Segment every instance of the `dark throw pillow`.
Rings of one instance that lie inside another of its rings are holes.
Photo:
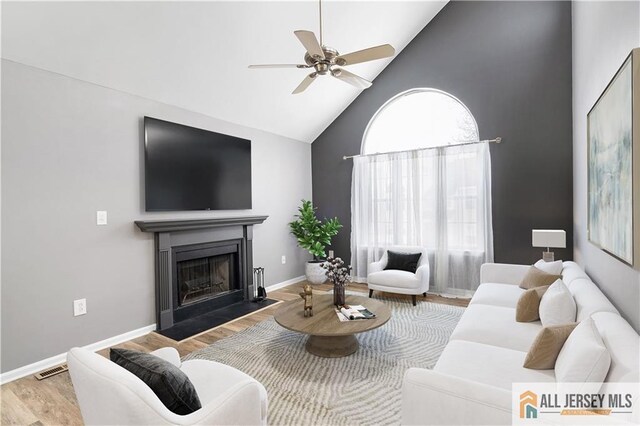
[[[389,250],[387,252],[388,259],[386,267],[383,269],[388,270],[401,270],[413,273],[415,273],[422,253],[404,253],[396,252]]]
[[[169,410],[180,415],[187,415],[201,408],[200,400],[193,385],[187,376],[179,368],[167,361],[154,355],[131,350],[113,348],[115,349],[110,349],[110,359],[135,375],[147,384]]]

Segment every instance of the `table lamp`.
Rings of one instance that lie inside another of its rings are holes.
[[[566,232],[563,230],[534,230],[532,232],[532,247],[546,247],[548,251],[543,251],[543,260],[547,262],[554,262],[554,252],[550,251],[549,248],[566,248]]]

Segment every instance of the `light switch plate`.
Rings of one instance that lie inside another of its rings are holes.
[[[281,263],[284,264],[286,264],[286,257],[284,254],[281,259]]]
[[[97,225],[107,225],[107,211],[97,211],[96,216]]]
[[[332,258],[334,257],[334,252],[333,250],[329,250],[328,253],[329,253],[328,256]]]

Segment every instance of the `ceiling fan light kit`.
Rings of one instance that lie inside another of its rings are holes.
[[[293,31],[306,50],[304,57],[305,64],[280,64],[248,65],[251,69],[270,68],[289,68],[314,69],[291,94],[301,93],[308,88],[318,75],[329,75],[360,89],[365,89],[371,86],[371,82],[340,67],[391,57],[395,54],[395,49],[389,44],[377,46],[342,55],[335,49],[322,44],[322,4],[319,0],[320,12],[320,42],[312,31],[304,30]]]

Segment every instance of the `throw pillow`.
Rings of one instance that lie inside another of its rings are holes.
[[[539,310],[540,319],[543,327],[565,324],[575,322],[577,309],[575,301],[568,288],[561,279],[559,279],[552,284],[542,296],[540,303]]]
[[[405,253],[395,252],[388,249],[387,254],[388,260],[386,265],[385,270],[401,270],[413,273],[415,273],[422,253]]]
[[[550,285],[562,277],[560,275],[550,274],[539,269],[534,266],[531,266],[522,280],[519,287],[526,290],[537,287]]]
[[[516,308],[516,322],[528,322],[537,321],[539,318],[539,307],[540,301],[543,295],[550,286],[543,286],[529,289],[522,293],[518,300]]]
[[[523,366],[530,369],[554,369],[557,358],[565,342],[571,333],[576,327],[577,323],[560,325],[545,327],[539,332],[527,354]]]
[[[547,262],[542,259],[537,261],[533,266],[547,273],[557,275],[561,275],[563,268],[563,264],[562,260],[551,262]]]
[[[193,384],[186,375],[176,366],[154,355],[126,349],[110,349],[110,360],[131,372],[147,384],[169,410],[180,415],[189,414],[201,408],[201,404]]]
[[[611,356],[591,317],[581,322],[569,336],[558,356],[555,367],[556,382],[589,383],[597,384],[592,389],[598,388],[604,381],[608,373],[611,362]]]

